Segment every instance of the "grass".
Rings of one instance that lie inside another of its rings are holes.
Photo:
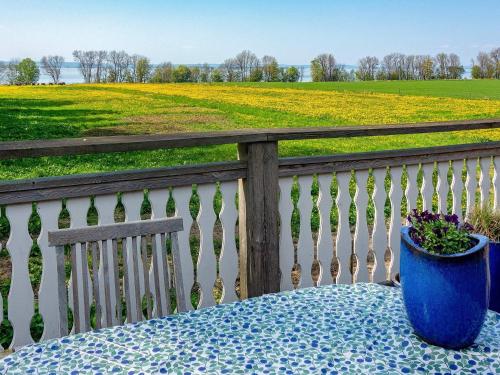
[[[85,85],[18,87],[0,86],[0,141],[108,135],[151,134],[191,131],[215,131],[250,128],[359,125],[382,123],[399,123],[500,117],[500,81],[369,82],[335,83],[183,85]],[[13,179],[200,163],[236,159],[236,149],[234,145],[111,154],[14,160],[0,162],[0,179]],[[471,132],[308,141],[281,142],[280,156],[315,155],[489,141],[499,139],[500,129]],[[6,298],[10,287],[10,259],[4,245],[0,253],[0,291],[4,299],[4,310],[8,309]],[[29,266],[31,281],[36,296],[42,271],[40,251],[35,244],[30,255]],[[296,205],[299,193],[297,185],[292,192],[295,208],[292,219],[293,238],[297,240],[300,218]],[[6,345],[11,341],[12,330],[9,322],[5,321],[0,326],[0,344]],[[40,230],[40,220],[35,211],[29,223],[29,231],[34,241]],[[39,338],[43,329],[43,321],[37,313],[32,320],[32,337]],[[3,213],[0,217],[0,241],[4,244],[9,231],[9,222]],[[199,238],[194,235],[191,240],[193,262],[198,258]],[[319,224],[318,211],[313,208],[311,227],[316,234]],[[198,196],[194,193],[190,212],[194,218],[199,210]],[[141,212],[145,219],[151,214],[147,196]],[[93,207],[88,214],[88,224],[96,224],[97,214]],[[68,213],[63,209],[60,219],[61,228],[68,225]],[[213,238],[216,257],[220,251],[220,233]],[[371,201],[367,211],[369,224],[373,223],[373,205]],[[316,181],[311,189],[315,203],[319,194]],[[215,212],[220,211],[221,201],[219,192],[214,203]],[[116,213],[118,222],[123,220],[123,208],[119,205]],[[333,209],[331,219],[333,227],[337,222],[337,212]],[[368,181],[369,196],[373,191],[373,176]],[[355,216],[352,208],[350,222],[354,224]],[[386,217],[390,212],[389,202],[386,203]],[[355,186],[352,181],[350,194],[354,194]],[[168,210],[173,212],[173,204],[170,200]],[[336,193],[335,180],[331,192]],[[386,189],[390,186],[387,178]]]
[[[216,85],[194,84],[139,85],[127,84],[18,87],[0,86],[0,141],[107,135],[146,134],[198,131],[214,131],[249,128],[356,125],[470,119],[500,117],[500,81],[486,81],[371,82],[347,83],[249,84],[220,84]],[[236,159],[236,149],[233,145],[180,149],[115,154],[17,160],[0,162],[0,179],[10,179],[198,163]],[[346,139],[284,142],[280,144],[280,155],[288,156],[339,153],[484,141],[498,139],[499,130],[407,136],[374,137],[365,139]],[[400,95],[390,93],[398,90],[413,95]],[[414,95],[422,91],[428,96]]]

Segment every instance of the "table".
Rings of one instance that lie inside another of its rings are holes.
[[[223,373],[282,373],[286,374],[309,373],[395,374],[404,373],[500,373],[500,315],[489,311],[483,331],[472,347],[461,351],[452,351],[428,345],[414,335],[405,314],[400,289],[377,285],[360,283],[352,286],[342,285],[303,289],[260,297],[239,302],[93,332],[44,342],[25,347],[0,362],[0,373],[118,373],[135,374],[166,373],[170,374]]]

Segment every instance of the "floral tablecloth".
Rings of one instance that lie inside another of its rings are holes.
[[[370,284],[357,284],[353,286],[341,285],[302,289],[186,313],[49,341],[25,347],[0,362],[0,373],[25,374],[33,373],[76,374],[90,373],[149,374],[193,374],[197,373],[226,374],[249,373],[318,374],[325,373],[340,374],[461,373],[491,374],[500,373],[500,315],[489,312],[486,323],[475,345],[463,351],[452,351],[428,345],[414,335],[405,314],[400,289]]]

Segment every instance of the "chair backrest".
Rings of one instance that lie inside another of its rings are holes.
[[[95,302],[95,329],[122,324],[122,297],[125,301],[126,321],[129,323],[148,318],[164,316],[172,312],[169,300],[170,279],[167,255],[167,240],[170,236],[173,271],[173,282],[175,286],[177,307],[178,312],[186,311],[186,298],[190,297],[184,292],[183,288],[177,232],[183,230],[183,222],[180,217],[162,219],[148,220],[107,225],[65,229],[48,232],[49,245],[54,246],[57,254],[57,267],[60,328],[60,336],[68,335],[68,299],[65,272],[65,245],[70,247],[71,272],[70,302],[74,322],[73,333],[91,331],[91,305]],[[120,264],[123,271],[123,279],[120,275]],[[89,252],[92,266],[89,268]],[[142,313],[145,304],[146,314]],[[149,258],[151,266],[147,266]]]

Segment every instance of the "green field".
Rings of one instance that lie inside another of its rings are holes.
[[[151,134],[192,131],[216,131],[232,129],[275,127],[328,126],[401,123],[500,117],[500,80],[464,80],[460,81],[378,82],[270,84],[160,84],[120,84],[18,87],[0,86],[0,141],[108,135]],[[0,163],[0,178],[9,179],[185,164],[236,159],[235,145],[203,148],[164,150],[116,154],[6,161]],[[485,141],[499,138],[500,132],[493,130],[458,133],[386,137],[380,138],[323,140],[303,142],[284,142],[280,144],[280,154],[288,156],[338,153]]]

